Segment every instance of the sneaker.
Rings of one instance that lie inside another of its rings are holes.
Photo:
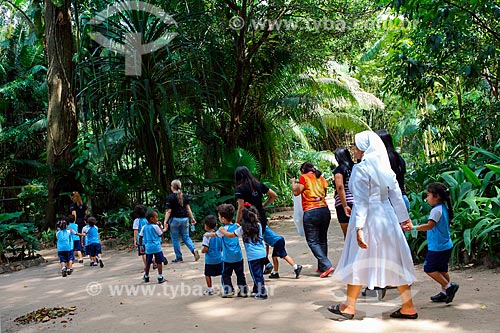
[[[268,298],[269,297],[265,294],[263,294],[257,293],[254,298],[257,299],[264,300]]]
[[[67,274],[68,276],[72,274],[73,270],[74,269],[67,269]]]
[[[195,249],[193,252],[193,254],[196,262],[197,261],[200,259],[200,255],[198,251],[198,250]]]
[[[149,281],[149,276],[145,275],[143,277],[144,282],[148,283]]]
[[[158,283],[160,284],[168,281],[163,277],[159,278],[158,279]]]
[[[265,267],[264,272],[263,270],[263,274],[267,274],[271,273],[273,268],[273,264],[272,263],[268,263]]]
[[[66,277],[67,275],[67,268],[65,267],[63,267],[61,271],[62,277]]]
[[[99,265],[102,269],[104,266],[103,262],[100,258],[99,260]]]
[[[207,295],[214,295],[214,291],[212,290],[207,289],[207,291],[206,289],[203,293],[203,295],[209,296]]]
[[[166,257],[164,257],[163,264],[163,265],[167,265],[168,263],[168,261]]]
[[[452,282],[450,287],[446,289],[446,296],[445,303],[447,304],[453,301],[455,295],[459,288],[459,285],[455,283]]]
[[[238,297],[246,298],[250,295],[248,293],[241,290],[239,290],[237,296]]]
[[[171,261],[174,263],[182,263],[183,261],[183,259],[181,258],[177,258]]]
[[[269,276],[269,279],[279,279],[280,277],[278,272],[274,273],[273,271]]]
[[[445,293],[439,292],[439,293],[435,295],[430,297],[431,301],[436,302],[445,302],[447,297]]]
[[[221,297],[224,298],[230,298],[234,297],[234,291],[232,292],[223,292]]]
[[[325,278],[329,276],[335,269],[333,266],[327,269],[327,270],[320,274],[320,278]]]
[[[83,259],[80,259],[79,258],[78,263],[82,264],[83,263]]]
[[[297,268],[295,269],[294,270],[296,277],[296,279],[298,279],[300,275],[301,271],[303,267],[302,265],[297,265]]]

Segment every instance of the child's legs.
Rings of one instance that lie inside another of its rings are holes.
[[[291,257],[287,255],[288,256],[286,256],[283,258],[289,265],[293,267],[295,264],[295,263],[292,257]]]
[[[273,266],[273,271],[278,272],[279,268],[279,263],[278,258],[277,256],[273,256],[272,258]]]
[[[264,262],[265,262],[264,258],[260,258],[262,259],[253,260],[248,262],[249,266],[249,270],[251,274],[254,283],[253,290],[254,293],[258,293],[264,295],[266,295],[266,291],[264,282],[263,273]]]
[[[142,255],[142,258],[143,262],[145,268],[146,266],[146,256],[144,255]]]
[[[74,252],[72,249],[70,252],[69,250],[68,259],[67,268],[70,269],[72,268],[72,266],[74,259]]]
[[[159,253],[155,253],[154,256],[157,266],[158,271],[158,275],[162,275],[162,264],[164,261],[164,257],[162,252],[157,252]]]
[[[153,261],[153,254],[147,254],[145,255],[146,259],[146,268],[145,275],[149,275],[151,265]]]
[[[207,274],[205,277],[207,286],[208,288],[212,288],[212,281],[211,276],[207,276]]]
[[[222,282],[223,288],[225,293],[229,293],[233,291],[234,289],[232,284],[231,277],[233,271],[234,263],[223,262]]]
[[[176,259],[181,259],[182,257],[182,253],[181,253],[179,236],[180,232],[180,223],[179,219],[173,218],[171,219],[169,228],[171,236],[172,243],[176,257]]]
[[[240,289],[241,290],[246,291],[247,287],[247,284],[244,272],[244,267],[243,260],[239,261],[241,262],[234,263],[234,269],[237,279],[237,284]]]
[[[451,249],[443,251],[428,251],[426,259],[424,263],[424,272],[428,275],[434,280],[442,286],[440,287],[444,290],[450,281],[448,270],[448,262],[451,255]]]

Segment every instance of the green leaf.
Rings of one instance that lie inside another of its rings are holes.
[[[417,251],[417,253],[420,253],[425,247],[425,245],[426,247],[428,242],[426,239],[420,246]]]
[[[500,175],[500,166],[495,165],[491,164],[486,164],[485,166],[492,171],[497,174]]]
[[[479,239],[486,235],[491,231],[496,229],[496,228],[500,227],[500,224],[495,224],[497,225],[493,225],[486,229],[481,232],[478,236]]]
[[[478,187],[481,185],[481,181],[480,180],[477,176],[467,165],[463,164],[460,166],[464,172],[465,176],[470,183],[472,183],[472,185]]]
[[[468,254],[470,255],[471,253],[471,229],[466,229],[468,230],[465,230],[463,235],[465,248]]]
[[[64,3],[64,0],[51,0],[53,4],[57,7],[61,7]]]

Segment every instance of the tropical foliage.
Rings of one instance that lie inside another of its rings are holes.
[[[498,3],[481,0],[321,1],[298,0],[256,1],[176,1],[154,0],[140,3],[154,10],[138,10],[139,1],[0,0],[0,173],[1,211],[4,217],[2,231],[9,234],[0,252],[17,247],[10,240],[17,238],[35,246],[25,234],[35,232],[50,240],[57,216],[68,214],[69,192],[79,190],[109,236],[130,236],[130,208],[141,202],[162,212],[171,179],[180,178],[185,192],[192,196],[192,208],[198,219],[215,212],[216,204],[233,201],[233,170],[243,164],[278,193],[277,206],[287,206],[292,202],[288,179],[297,175],[300,164],[306,160],[314,163],[331,182],[334,148],[351,144],[354,133],[366,129],[388,128],[408,166],[407,187],[411,200],[411,215],[415,221],[425,221],[429,208],[421,196],[430,181],[442,181],[452,190],[456,217],[452,225],[455,262],[477,261],[485,256],[498,261],[499,181],[500,160],[499,93],[500,8]],[[416,256],[422,256],[426,245],[424,235],[407,235]],[[155,51],[133,56],[127,45],[154,45]]]

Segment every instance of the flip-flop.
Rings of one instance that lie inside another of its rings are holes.
[[[350,314],[341,312],[340,309],[340,304],[333,305],[328,306],[327,310],[335,314],[342,316],[347,319],[353,319],[354,315],[355,314]]]
[[[390,314],[391,319],[392,318],[405,319],[417,319],[418,317],[418,313],[412,314],[405,314],[401,313],[401,308],[396,311]]]

